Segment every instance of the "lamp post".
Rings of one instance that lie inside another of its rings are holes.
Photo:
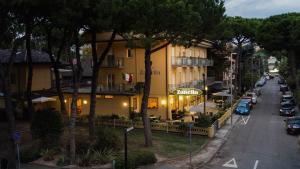
[[[203,78],[203,90],[204,100],[204,104],[203,109],[205,115],[206,113],[206,88],[207,90],[206,83],[205,74],[204,73],[202,74]]]
[[[230,121],[231,119],[231,126],[233,123],[233,95],[232,82],[233,70],[232,63],[233,59],[233,55],[236,55],[236,53],[231,53],[230,58],[230,87],[231,97],[230,101],[231,105],[230,111],[231,109],[231,116]]]
[[[134,127],[131,127],[124,129],[124,163],[125,169],[128,169],[127,160],[127,155],[128,157],[127,150],[127,138],[128,132],[129,132],[134,129]]]

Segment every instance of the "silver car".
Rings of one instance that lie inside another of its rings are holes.
[[[255,92],[247,92],[246,95],[247,97],[251,97],[252,99],[252,103],[255,104],[257,103],[257,96]]]

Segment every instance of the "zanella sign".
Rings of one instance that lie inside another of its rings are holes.
[[[192,88],[178,88],[180,89],[176,89],[175,92],[176,95],[201,95],[202,93],[202,91],[198,89]]]

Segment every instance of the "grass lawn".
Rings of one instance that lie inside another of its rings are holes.
[[[207,137],[203,136],[192,135],[192,143],[190,147],[189,142],[189,138],[181,133],[176,134],[174,133],[168,133],[161,131],[152,131],[153,143],[153,147],[149,148],[144,147],[144,139],[143,130],[141,129],[133,129],[128,135],[128,151],[140,150],[142,150],[140,149],[153,151],[155,153],[164,158],[171,158],[186,155],[188,154],[190,149],[195,153],[196,152],[200,151],[202,145],[206,143],[209,139]],[[114,129],[112,128],[110,129],[115,130],[119,135],[123,144],[124,136],[123,129],[119,128]],[[81,134],[88,133],[86,128],[81,128]]]

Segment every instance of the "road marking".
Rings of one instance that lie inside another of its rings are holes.
[[[257,168],[259,161],[260,160],[256,160],[255,163],[254,168],[252,169],[257,169]]]
[[[245,119],[243,115],[242,117],[242,120],[240,120],[240,123],[244,125],[248,125],[247,124],[250,118],[250,114],[249,117],[248,115]]]
[[[238,168],[235,158],[233,158],[224,164],[223,163],[223,167],[236,168]]]

